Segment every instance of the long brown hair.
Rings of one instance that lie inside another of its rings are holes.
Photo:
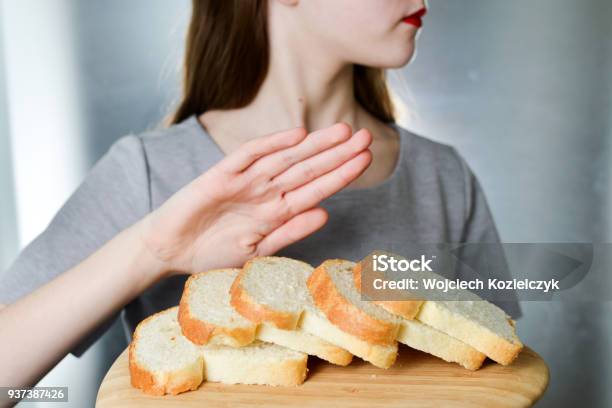
[[[270,55],[267,28],[267,12],[268,0],[192,0],[192,14],[187,36],[184,63],[182,100],[171,118],[171,124],[179,123],[193,115],[198,115],[212,109],[234,109],[246,106],[254,99],[267,74]],[[385,70],[354,64],[354,92],[356,100],[369,112],[381,121],[387,123],[395,120],[394,108],[387,85]]]

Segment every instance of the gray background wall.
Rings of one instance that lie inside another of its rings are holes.
[[[402,70],[402,81],[411,89],[417,116],[408,126],[429,137],[455,145],[477,174],[486,193],[504,242],[609,242],[611,237],[612,137],[612,2],[605,0],[556,0],[520,1],[482,0],[440,1],[432,0],[415,62]],[[539,406],[612,406],[612,395],[609,385],[612,380],[612,304],[592,302],[522,302],[524,316],[517,324],[522,339],[545,358],[551,369],[551,386]],[[612,290],[612,277],[596,282]]]
[[[395,91],[407,101],[409,114],[401,123],[406,127],[431,138],[455,145],[473,167],[485,190],[504,242],[554,242],[609,241],[612,233],[611,215],[612,57],[612,3],[606,0],[512,0],[431,0],[415,61],[392,75]],[[157,125],[177,95],[179,62],[189,2],[153,0],[109,1],[62,0],[0,0],[0,266],[5,267],[18,249],[34,238],[96,160],[115,139],[131,131],[140,131]],[[611,406],[612,329],[610,303],[522,302],[525,317],[518,322],[519,335],[549,363],[552,376],[550,388],[539,406]],[[72,407],[91,406],[102,375],[125,345],[118,325],[80,359],[68,357],[42,381],[49,385],[69,385]],[[600,282],[612,289],[612,281]]]

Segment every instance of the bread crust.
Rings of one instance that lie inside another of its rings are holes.
[[[135,330],[132,341],[129,346],[128,351],[128,364],[129,368],[131,385],[136,388],[140,389],[147,394],[159,396],[167,394],[175,395],[180,393],[197,389],[203,381],[203,360],[201,356],[197,357],[192,365],[184,369],[175,371],[166,375],[161,379],[145,368],[138,363],[135,352],[135,348],[140,336],[140,328],[145,326],[151,320],[171,309],[176,309],[176,306],[154,314],[141,321]]]
[[[245,265],[233,283],[230,290],[230,302],[234,309],[244,317],[255,323],[269,323],[280,329],[289,330],[293,330],[297,328],[301,313],[294,314],[276,310],[266,305],[260,304],[254,301],[241,284],[241,280],[248,271],[248,267],[253,260],[249,260]]]
[[[346,299],[337,288],[326,268],[335,263],[342,263],[347,261],[336,259],[331,259],[325,261],[315,269],[307,282],[307,286],[313,298],[315,304],[326,316],[331,322],[346,332],[370,343],[382,345],[394,345],[399,328],[399,324],[380,320],[373,317],[366,313]]]
[[[314,355],[331,363],[336,365],[343,366],[347,366],[351,363],[353,358],[353,354],[342,348],[338,346],[333,345],[331,346],[325,347],[313,352]]]
[[[155,395],[165,395],[165,388],[161,385],[157,384],[152,373],[143,368],[136,362],[134,348],[134,343],[137,339],[135,335],[133,340],[129,347],[129,367],[131,383],[132,387],[138,388],[148,394]]]
[[[481,353],[474,349],[475,350],[465,353],[457,353],[447,361],[455,362],[459,364],[465,368],[469,370],[474,371],[478,370],[482,365],[487,356]]]
[[[259,373],[253,373],[257,376],[254,382],[259,384],[263,383],[267,384],[283,386],[295,386],[303,384],[306,378],[308,370],[307,365],[307,354],[302,359],[296,360],[291,360],[281,363],[281,366],[267,368],[266,373],[263,379]]]
[[[201,345],[205,345],[214,340],[219,339],[220,343],[235,347],[240,347],[249,344],[254,341],[257,327],[255,324],[248,327],[229,327],[219,326],[202,320],[193,316],[190,310],[189,300],[191,292],[191,283],[196,279],[204,274],[217,271],[215,270],[192,275],[186,282],[182,296],[179,304],[178,319],[183,335],[195,344]]]
[[[422,300],[399,300],[395,301],[389,300],[372,300],[371,302],[376,304],[393,314],[412,321],[418,313],[420,308],[424,301]],[[353,269],[353,276],[357,290],[361,292],[361,263],[358,261]]]
[[[281,385],[288,386],[295,386],[303,384],[306,378],[308,370],[307,365],[307,360],[308,356],[306,354],[303,359],[284,362],[283,366],[279,372],[285,371],[286,375],[278,376],[279,381],[277,382]]]

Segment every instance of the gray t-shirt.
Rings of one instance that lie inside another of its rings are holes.
[[[329,214],[329,221],[323,228],[305,239],[282,250],[277,254],[303,260],[315,265],[328,258],[343,258],[358,261],[377,248],[404,255],[410,243],[467,242],[499,242],[499,236],[480,184],[464,160],[453,147],[418,136],[395,124],[391,125],[400,133],[400,154],[395,169],[388,179],[374,187],[341,191],[321,203]],[[179,125],[120,138],[95,165],[86,178],[40,235],[23,250],[11,266],[0,278],[0,303],[9,304],[32,291],[80,262],[118,233],[161,205],[175,192],[219,161],[225,155],[193,115]],[[129,334],[144,317],[166,308],[178,304],[186,277],[176,276],[159,282],[126,305],[122,317]],[[91,333],[71,353],[79,357],[115,320],[114,316]],[[515,318],[520,317],[520,308],[516,301],[497,303]]]

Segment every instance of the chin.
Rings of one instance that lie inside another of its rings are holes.
[[[415,49],[412,45],[411,47],[398,47],[381,52],[380,48],[376,54],[377,56],[376,60],[369,61],[370,63],[363,65],[373,66],[381,68],[387,68],[389,69],[400,68],[411,62],[415,54]]]
[[[392,61],[390,61],[390,64],[386,67],[391,69],[396,68],[400,68],[410,63],[415,55],[415,51],[413,48],[409,53],[405,53],[401,55],[398,56],[396,60]]]

